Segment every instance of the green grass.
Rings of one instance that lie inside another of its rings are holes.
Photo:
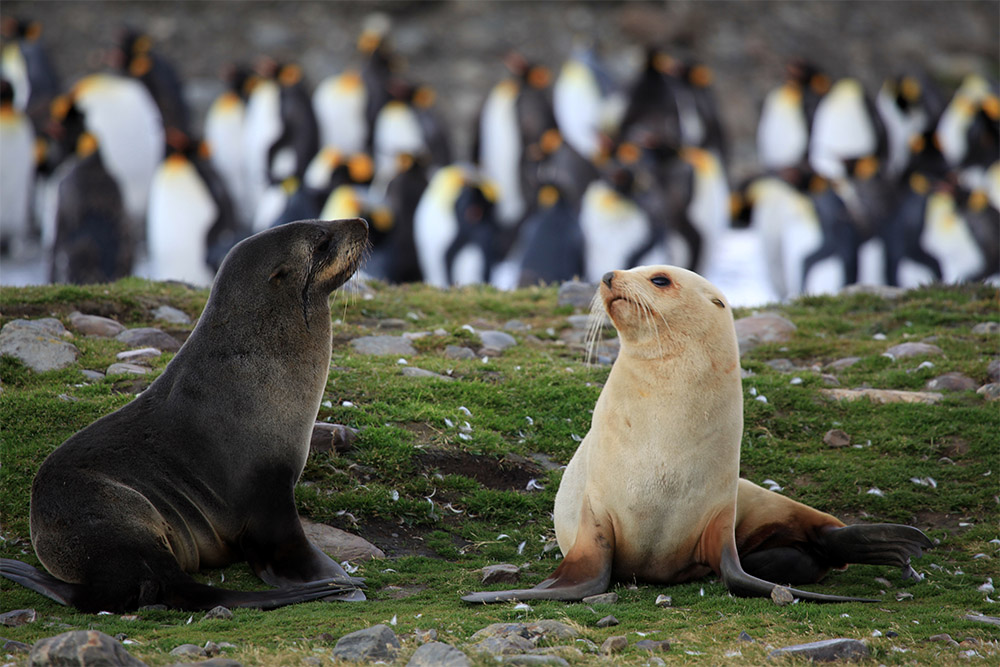
[[[963,619],[970,612],[1000,615],[977,587],[992,576],[1000,586],[998,508],[1000,469],[1000,407],[971,392],[949,394],[937,405],[884,405],[826,400],[818,367],[850,355],[862,360],[837,374],[841,386],[920,390],[936,375],[955,370],[985,384],[987,364],[1000,355],[1000,337],[971,334],[973,324],[998,318],[998,291],[987,287],[928,287],[891,301],[868,295],[807,298],[771,308],[794,321],[799,330],[788,343],[763,345],[747,355],[742,474],[755,482],[773,478],[787,495],[852,522],[898,521],[922,528],[938,545],[914,564],[926,580],[908,584],[889,568],[854,566],[811,588],[828,593],[884,598],[882,604],[792,605],[732,598],[715,578],[669,587],[618,583],[616,606],[533,602],[529,612],[507,606],[467,607],[458,596],[479,587],[477,569],[494,561],[527,564],[521,583],[530,587],[558,565],[550,513],[561,472],[538,467],[533,454],[566,464],[589,425],[591,412],[609,368],[586,366],[582,350],[559,340],[571,309],[557,306],[555,288],[535,288],[506,293],[483,287],[443,291],[417,285],[395,287],[376,284],[372,299],[335,300],[332,368],[319,418],[363,430],[351,453],[312,453],[295,495],[302,515],[366,536],[390,558],[361,564],[371,601],[362,604],[310,603],[272,611],[236,610],[234,621],[202,620],[202,614],[146,610],[127,617],[79,614],[2,579],[0,610],[35,608],[38,622],[1,631],[4,637],[28,643],[70,629],[94,629],[131,638],[130,652],[153,666],[173,663],[169,651],[181,643],[230,642],[226,655],[247,664],[296,665],[328,656],[332,637],[395,618],[402,642],[401,664],[417,645],[412,632],[434,628],[441,640],[463,647],[473,633],[492,622],[549,618],[574,624],[597,645],[613,634],[672,640],[668,661],[708,664],[759,664],[778,646],[843,636],[866,640],[878,664],[965,664],[961,649],[928,640],[940,632],[980,642],[975,649],[990,662],[999,656],[996,627]],[[87,380],[80,369],[105,369],[124,347],[115,341],[76,337],[80,359],[73,369],[37,374],[10,358],[0,358],[0,555],[38,564],[31,550],[27,520],[31,479],[45,456],[76,430],[132,400],[123,379]],[[151,310],[166,303],[197,316],[208,293],[129,278],[109,286],[0,288],[1,323],[20,317],[67,317],[73,310],[115,317],[129,326],[153,326]],[[353,336],[399,332],[376,329],[379,321],[402,318],[408,331],[445,331],[416,341],[410,365],[453,376],[455,381],[405,378],[395,357],[358,356],[348,344]],[[515,317],[531,328],[514,334],[520,343],[499,357],[458,361],[444,356],[446,345],[475,345],[475,337],[462,327],[498,328]],[[892,360],[881,355],[891,344],[932,338],[944,351],[931,369],[918,369],[923,358]],[[243,563],[199,576],[231,588],[257,589],[263,586]],[[854,446],[832,450],[821,439],[832,427],[847,431]],[[777,357],[790,360],[802,370],[781,374],[764,363]],[[631,647],[615,663],[645,665],[648,657]],[[673,608],[661,609],[652,603],[661,592],[673,596]],[[599,630],[594,623],[611,613],[621,625]],[[587,655],[566,657],[575,665],[599,661]],[[756,639],[753,644],[736,641],[743,630]],[[154,372],[162,371],[170,356],[155,361]],[[524,490],[532,477],[544,490]],[[937,488],[910,481],[930,477]]]

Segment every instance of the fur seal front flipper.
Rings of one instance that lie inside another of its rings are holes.
[[[723,294],[698,274],[674,266],[646,266],[604,274],[595,306],[607,312],[619,334],[622,348],[595,405],[591,428],[565,469],[556,497],[553,516],[557,541],[566,558],[551,577],[531,589],[473,593],[461,599],[474,603],[521,599],[577,600],[606,590],[612,579],[673,585],[717,573],[732,593],[743,596],[769,596],[777,586],[817,583],[830,569],[843,569],[849,563],[896,565],[912,576],[909,560],[933,545],[917,528],[885,524],[846,526],[837,518],[739,478],[739,458],[743,427],[743,394],[738,346],[731,312]],[[791,588],[791,594],[801,599],[819,602],[867,601],[859,598],[820,594]],[[602,323],[595,319],[595,334]]]
[[[192,611],[217,606],[270,608],[315,599],[362,600],[361,582],[307,540],[295,509],[294,488],[308,457],[311,432],[327,381],[331,349],[330,293],[357,271],[367,242],[367,223],[357,220],[293,222],[258,234],[236,245],[223,262],[202,315],[184,345],[150,387],[130,403],[77,432],[44,460],[32,484],[30,519],[32,546],[48,574],[15,560],[0,560],[0,574],[56,601],[89,612],[130,610],[155,603]],[[258,576],[277,590],[250,592],[232,591],[197,583],[189,573],[246,560]]]

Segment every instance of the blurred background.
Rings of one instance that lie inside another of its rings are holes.
[[[848,283],[896,284],[988,278],[996,273],[1000,174],[996,168],[1000,6],[997,2],[495,2],[452,0],[412,2],[6,2],[2,5],[6,110],[0,133],[3,252],[0,271],[2,284],[104,281],[131,274],[207,285],[226,250],[242,236],[295,218],[361,215],[371,222],[374,246],[367,274],[387,281],[489,282],[505,288],[577,277],[593,281],[610,268],[662,260],[694,268],[722,286],[735,304],[762,303],[806,292],[833,291]],[[233,121],[220,108],[229,89],[241,118]],[[33,138],[14,120],[13,113],[25,113]]]

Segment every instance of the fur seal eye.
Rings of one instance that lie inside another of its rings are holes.
[[[659,287],[667,287],[671,285],[672,281],[667,277],[662,275],[651,278],[651,282],[655,285]]]
[[[717,298],[713,298],[711,302],[721,308],[725,308],[724,304],[721,300]]]

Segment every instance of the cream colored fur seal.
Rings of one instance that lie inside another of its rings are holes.
[[[715,572],[735,595],[769,596],[775,585],[817,582],[830,568],[843,568],[850,562],[901,566],[912,577],[909,560],[932,543],[916,528],[890,524],[846,526],[836,518],[762,488],[738,477],[743,418],[739,353],[731,311],[722,293],[698,274],[673,266],[649,266],[605,274],[597,297],[619,332],[622,349],[596,404],[591,429],[566,468],[555,502],[554,524],[564,560],[551,576],[532,589],[474,593],[461,598],[468,602],[538,599],[576,600],[607,590],[612,578],[667,584],[683,582]],[[829,602],[855,599],[790,589],[797,598]]]
[[[306,539],[298,517],[292,490],[306,462],[312,428],[326,384],[331,350],[330,294],[357,270],[368,239],[365,220],[291,222],[243,240],[226,256],[196,328],[156,381],[132,402],[73,435],[43,462],[32,485],[30,520],[32,545],[49,574],[13,559],[0,560],[0,574],[54,600],[90,612],[128,610],[155,603],[183,609],[209,609],[219,605],[269,608],[320,598],[364,600],[361,583]],[[245,560],[263,581],[278,588],[266,591],[230,591],[197,582],[188,573]]]

